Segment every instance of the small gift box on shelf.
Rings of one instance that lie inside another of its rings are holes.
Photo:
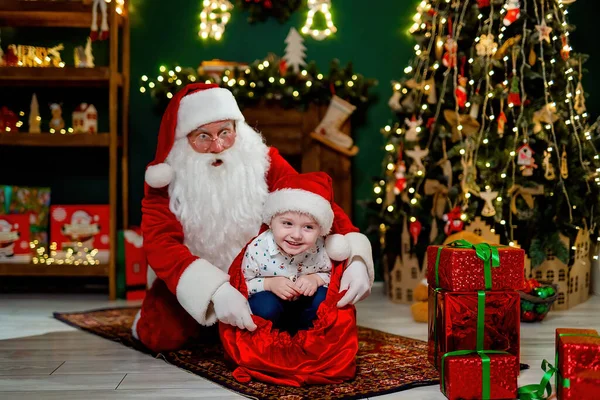
[[[429,322],[428,359],[439,371],[442,356],[446,353],[459,350],[471,350],[476,349],[505,351],[517,357],[517,373],[519,368],[520,328],[520,316],[519,295],[516,291],[480,292],[451,292],[430,289],[429,302]]]
[[[68,253],[74,253],[76,258],[90,258],[101,263],[107,263],[109,259],[110,245],[109,234],[110,214],[109,205],[57,205],[51,207],[51,240],[57,244],[57,258],[68,257]]]
[[[523,287],[524,277],[524,251],[518,248],[491,245],[487,243],[473,244],[465,240],[458,240],[445,246],[428,246],[427,257],[428,262],[427,275],[428,282],[431,287],[452,291],[505,290],[518,290]]]
[[[558,370],[556,388],[558,399],[567,400],[600,398],[598,383],[600,382],[598,375],[600,372],[600,336],[596,330],[584,329],[558,328],[556,331],[556,367]],[[582,381],[585,386],[596,387],[596,392],[586,394],[588,397],[580,397],[578,393],[583,393],[578,386]],[[593,395],[597,397],[589,397]]]
[[[30,219],[30,240],[33,241],[37,240],[39,245],[44,246],[48,243],[48,220],[51,193],[50,188],[44,187],[28,187],[0,185],[0,192],[4,201],[0,205],[0,214],[28,214]]]
[[[450,400],[467,399],[512,399],[517,397],[517,380],[519,365],[515,356],[501,351],[475,351],[463,350],[444,354],[441,361],[440,387],[443,394]]]
[[[13,263],[30,263],[32,251],[30,247],[30,216],[26,214],[9,214],[7,215],[0,215],[0,262],[4,263],[8,262]]]

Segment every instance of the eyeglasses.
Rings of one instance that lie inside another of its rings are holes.
[[[192,141],[197,150],[203,152],[208,151],[211,147],[213,142],[217,141],[223,149],[227,149],[231,147],[234,143],[236,136],[236,132],[232,129],[228,128],[220,131],[216,137],[214,137],[207,133],[199,133]]]

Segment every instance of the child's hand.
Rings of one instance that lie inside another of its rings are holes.
[[[308,275],[303,275],[298,277],[295,284],[297,292],[305,296],[309,297],[314,295],[318,287],[324,285],[325,282],[316,274],[312,274]]]
[[[265,279],[264,286],[265,290],[270,291],[276,295],[280,298],[284,300],[290,300],[297,296],[301,294],[296,288],[294,283],[289,279],[285,277],[270,277]]]

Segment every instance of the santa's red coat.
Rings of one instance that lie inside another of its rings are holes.
[[[134,336],[152,350],[161,351],[178,348],[200,328],[198,324],[208,326],[214,324],[217,320],[211,303],[211,299],[217,288],[230,280],[226,270],[222,270],[202,258],[202,254],[193,254],[184,243],[184,235],[182,226],[170,209],[168,187],[160,188],[153,188],[145,184],[145,196],[142,202],[142,230],[148,263],[158,278],[151,286],[144,301],[141,311],[136,317],[132,328]],[[366,236],[360,234],[340,207],[334,204],[334,221],[331,233],[344,234],[350,245],[351,253],[350,260],[359,256],[367,266],[371,284],[374,278],[372,257],[370,244]],[[270,164],[265,178],[270,192],[277,180],[286,175],[298,173],[283,158],[275,148],[269,148]]]

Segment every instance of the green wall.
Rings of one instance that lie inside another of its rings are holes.
[[[153,158],[160,118],[152,113],[152,101],[149,95],[139,93],[139,77],[144,74],[156,75],[161,64],[177,62],[183,65],[197,67],[202,60],[219,59],[249,62],[264,57],[270,52],[283,56],[284,40],[291,27],[302,28],[306,15],[305,9],[295,13],[287,23],[281,24],[272,20],[262,24],[248,25],[246,15],[234,9],[223,38],[220,42],[200,40],[197,34],[201,1],[175,1],[171,7],[165,7],[164,3],[139,0],[134,2],[131,36],[132,40],[131,68],[132,80],[131,113],[130,121],[131,129],[131,223],[140,223],[139,205],[142,197],[143,175],[146,163]],[[380,99],[369,111],[366,123],[354,131],[354,139],[361,150],[354,161],[355,199],[369,198],[371,189],[371,177],[380,173],[380,155],[383,142],[379,130],[392,116],[386,104],[390,93],[390,81],[399,76],[411,54],[410,36],[406,33],[415,4],[414,0],[394,1],[390,0],[371,2],[346,0],[333,2],[332,17],[339,31],[334,36],[321,42],[308,37],[305,41],[307,60],[315,60],[322,71],[328,71],[330,60],[337,57],[343,65],[352,61],[355,70],[367,77],[376,78],[380,83],[374,90]],[[363,220],[360,206],[355,206],[355,222],[361,225]]]
[[[199,40],[197,33],[201,1],[171,1],[167,7],[164,2],[145,0],[133,0],[131,39],[131,73],[132,77],[130,127],[131,125],[130,168],[131,223],[139,224],[141,218],[140,205],[143,194],[143,177],[146,164],[153,159],[160,118],[153,113],[151,96],[139,92],[139,77],[144,74],[156,75],[161,64],[177,63],[187,66],[198,66],[202,60],[219,59],[250,62],[265,56],[270,52],[283,55],[284,41],[290,27],[302,28],[306,14],[305,8],[295,13],[287,23],[281,25],[275,21],[249,26],[244,14],[235,9],[221,42]],[[306,38],[307,60],[315,60],[322,70],[327,70],[331,58],[338,58],[343,64],[352,61],[356,71],[380,81],[375,90],[379,101],[369,109],[366,123],[354,131],[354,138],[361,151],[354,160],[355,201],[371,199],[371,177],[380,174],[383,141],[378,129],[394,119],[386,103],[391,94],[390,81],[399,78],[413,53],[413,42],[407,32],[418,0],[379,0],[375,1],[333,0],[332,15],[338,31],[334,36],[321,42]],[[590,11],[592,0],[580,0],[571,7],[571,23],[582,24],[572,36],[574,49],[592,55],[589,67],[597,72],[600,53],[592,42],[595,14]],[[588,94],[600,90],[598,83],[590,73],[585,81]],[[360,206],[356,204],[354,221],[360,227],[365,228],[365,218]],[[591,110],[600,108],[596,95],[587,101]]]

